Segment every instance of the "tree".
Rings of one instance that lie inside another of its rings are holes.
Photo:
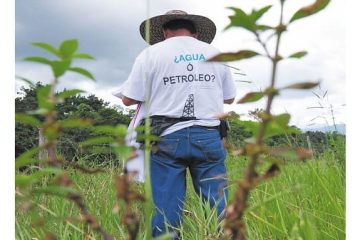
[[[92,94],[87,96],[81,95],[77,95],[66,98],[62,103],[57,104],[56,109],[59,120],[70,119],[90,119],[94,121],[94,125],[116,125],[121,124],[128,125],[131,119],[130,114],[125,114],[123,109],[109,106],[110,104]],[[59,139],[58,150],[68,160],[77,160],[81,158],[85,158],[89,161],[107,161],[115,158],[114,154],[110,152],[110,147],[108,153],[95,153],[88,150],[84,150],[80,148],[79,144],[89,138],[95,136],[92,132],[90,128],[70,128],[63,130]],[[39,137],[38,129],[30,125],[20,123],[16,123],[15,132],[15,154],[17,156],[29,149],[38,145]],[[19,97],[15,98],[15,110],[17,113],[33,111],[38,109],[37,98],[37,89],[45,86],[39,82],[34,86],[27,87],[22,87],[19,93]],[[66,91],[65,88],[62,92]]]

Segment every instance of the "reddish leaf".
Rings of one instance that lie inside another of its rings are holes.
[[[280,170],[279,166],[275,163],[273,163],[263,176],[264,179],[267,179],[276,175],[280,172]]]
[[[329,4],[330,0],[316,0],[314,3],[308,6],[302,8],[297,11],[292,17],[290,21],[291,22],[302,18],[307,17],[316,13],[320,11],[326,7]]]
[[[299,159],[304,161],[305,160],[313,158],[313,154],[312,150],[303,148],[297,148],[296,151],[297,156]]]
[[[311,89],[319,85],[319,82],[305,82],[301,83],[298,83],[292,84],[283,88],[284,89]]]

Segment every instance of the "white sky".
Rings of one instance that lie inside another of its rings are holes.
[[[94,74],[97,79],[96,83],[81,80],[77,75],[66,74],[58,88],[78,87],[93,93],[99,97],[114,104],[121,104],[119,100],[111,95],[111,91],[117,88],[126,78],[130,71],[132,63],[137,55],[145,46],[138,32],[138,26],[146,17],[145,1],[124,1],[110,0],[104,1],[86,0],[58,0],[48,1],[18,0],[16,8],[16,49],[17,60],[32,54],[41,54],[32,50],[29,41],[48,41],[55,45],[74,34],[80,41],[80,51],[85,43],[86,51],[94,55],[97,61],[80,63]],[[336,123],[345,123],[345,8],[341,0],[333,0],[326,9],[318,14],[303,20],[299,20],[289,27],[283,38],[280,52],[284,57],[295,52],[304,50],[308,51],[308,55],[300,60],[288,60],[281,63],[278,69],[278,86],[283,86],[296,82],[321,80],[321,88],[327,92],[327,99],[320,102],[325,109],[306,109],[319,104],[316,96],[309,91],[290,91],[283,94],[277,99],[273,108],[274,113],[288,112],[292,115],[291,123],[300,127],[316,124],[326,124],[325,118],[315,118],[320,115],[330,120],[330,103],[334,108]],[[199,0],[193,1],[155,0],[150,3],[150,16],[162,14],[171,9],[181,9],[191,13],[207,16],[216,23],[218,30],[217,34],[212,44],[224,52],[245,49],[261,50],[258,45],[254,43],[252,35],[244,30],[233,28],[224,32],[223,30],[229,23],[228,16],[233,12],[225,7],[231,6],[240,7],[247,12],[270,4],[275,4],[273,8],[265,15],[262,21],[269,25],[275,25],[278,20],[279,9],[277,1],[261,0],[248,0],[238,1],[234,0],[220,1]],[[231,62],[230,65],[241,69],[247,76],[234,75],[235,80],[251,81],[251,83],[237,82],[238,94],[238,99],[250,91],[258,91],[265,88],[269,85],[270,65],[268,60],[257,57],[252,59],[238,62]],[[51,80],[51,73],[47,67],[16,61],[16,75],[47,82]],[[294,12],[301,7],[313,2],[309,0],[287,0],[285,8],[285,21],[289,20]],[[249,110],[256,108],[264,108],[264,101],[253,104],[237,105],[228,106],[225,110],[233,110],[245,116]],[[39,14],[48,19],[36,18]],[[322,91],[314,89],[317,93]]]

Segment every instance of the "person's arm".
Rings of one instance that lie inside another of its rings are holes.
[[[125,96],[123,96],[122,99],[123,104],[126,106],[128,106],[140,103],[140,101],[135,100],[131,98],[129,98]]]
[[[232,104],[233,103],[235,98],[230,98],[232,99],[228,99],[224,100],[224,103],[227,104]]]
[[[141,102],[145,101],[145,93],[146,85],[144,67],[144,59],[143,54],[140,54],[136,59],[127,80],[126,81],[123,85],[122,92],[121,91],[122,97],[122,101],[125,106],[128,106],[140,103]]]

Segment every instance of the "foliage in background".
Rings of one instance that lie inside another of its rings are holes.
[[[57,113],[58,120],[71,119],[90,119],[94,122],[93,126],[106,125],[112,125],[114,126],[119,124],[128,125],[131,119],[131,113],[125,113],[123,109],[113,107],[109,107],[109,103],[93,95],[81,96],[83,95],[75,95],[64,99],[62,102],[57,104],[55,108]],[[80,143],[91,137],[97,136],[90,128],[75,128],[63,129],[62,133],[59,137],[57,151],[70,161],[77,161],[81,159],[89,163],[116,163],[116,156],[107,143],[108,151],[100,154],[92,149],[87,150],[80,148]],[[29,124],[24,124],[17,121],[15,132],[16,141],[15,142],[15,151],[16,157],[28,150],[38,145],[39,139],[39,132],[37,128]],[[36,97],[37,90],[45,86],[39,82],[34,86],[28,88],[22,87],[18,97],[15,100],[15,109],[16,113],[28,112],[38,109],[38,105]],[[34,116],[39,120],[44,118],[41,116]],[[68,91],[66,89],[56,94]]]
[[[269,147],[294,147],[309,148],[308,141],[310,141],[313,155],[317,157],[322,155],[330,149],[333,149],[333,151],[341,151],[334,146],[339,146],[339,144],[335,144],[334,141],[343,142],[345,145],[345,135],[341,134],[337,132],[326,132],[326,133],[319,131],[303,131],[295,126],[290,126],[293,130],[289,133],[280,133],[270,137],[264,140],[264,143]],[[227,138],[227,143],[230,149],[237,149],[242,147],[246,145],[247,141],[253,139],[255,136],[251,130],[248,126],[251,125],[255,125],[257,121],[242,120],[237,116],[232,113],[232,117],[228,118],[229,124],[231,129]],[[344,157],[341,157],[344,151],[336,155],[344,161]]]
[[[119,124],[128,125],[134,112],[111,106],[106,102],[93,95],[81,96],[83,95],[75,95],[67,98],[61,103],[57,104],[56,108],[58,119],[63,120],[67,118],[71,119],[82,118],[92,119],[94,122],[94,126],[103,125],[109,125],[114,126]],[[90,128],[75,128],[63,129],[62,134],[59,136],[57,150],[64,158],[70,161],[80,161],[90,166],[98,163],[109,164],[119,164],[115,154],[109,144],[103,144],[103,148],[107,147],[107,151],[97,152],[95,148],[81,148],[80,144],[87,139],[98,136],[105,136],[105,133],[94,133]],[[310,131],[303,133],[298,129],[289,134],[282,133],[266,139],[266,144],[271,147],[282,146],[290,146],[307,147],[307,136],[309,136],[314,154],[317,155],[323,154],[331,145],[332,140],[331,136],[337,136],[344,139],[344,136],[334,133],[312,132]],[[18,121],[15,126],[15,151],[16,157],[28,150],[39,145],[39,132],[37,128],[29,124],[24,124]],[[246,144],[246,139],[250,139],[255,136],[247,126],[254,125],[254,121],[249,120],[245,121],[239,119],[239,115],[233,112],[229,121],[231,129],[227,141],[234,148],[239,148]],[[38,106],[36,95],[36,90],[45,86],[39,82],[35,86],[31,86],[27,88],[22,87],[18,97],[15,100],[15,111],[18,113],[37,110]],[[39,120],[44,119],[40,116],[34,116]],[[259,121],[259,119],[254,120]]]

